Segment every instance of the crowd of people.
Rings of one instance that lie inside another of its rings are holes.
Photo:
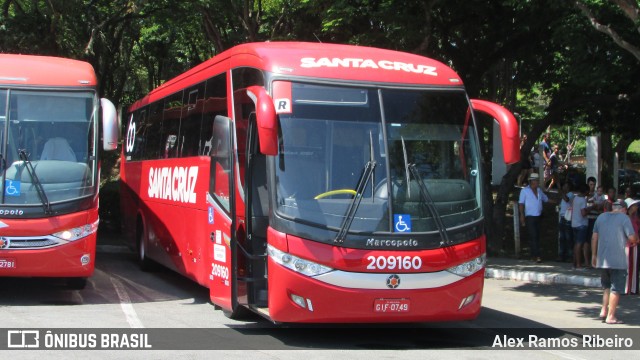
[[[527,166],[523,163],[522,171],[518,180],[518,186],[522,187],[518,201],[521,226],[527,230],[532,261],[542,262],[540,244],[541,217],[543,212],[543,204],[549,201],[547,194],[554,186],[558,189],[560,199],[558,209],[558,256],[557,261],[570,262],[576,271],[592,268],[601,269],[601,282],[604,290],[602,308],[600,314],[602,321],[611,324],[623,323],[616,317],[615,313],[621,294],[640,294],[639,278],[640,272],[637,246],[640,226],[640,218],[638,210],[640,200],[632,198],[631,188],[625,189],[625,194],[618,194],[615,188],[609,188],[605,194],[603,186],[598,186],[596,177],[589,177],[586,182],[573,183],[568,180],[561,184],[558,174],[560,165],[557,145],[549,146],[546,133],[539,145],[540,151],[531,151],[535,155],[526,160]],[[544,175],[535,171],[541,167],[539,161],[544,161]]]

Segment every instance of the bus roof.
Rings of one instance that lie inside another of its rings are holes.
[[[249,66],[282,75],[353,81],[362,81],[393,84],[413,85],[462,86],[461,78],[448,66],[436,60],[413,54],[390,50],[361,46],[320,43],[292,42],[264,42],[242,44],[225,51],[180,75],[166,82],[132,105],[132,110],[184,88],[201,82],[216,74],[206,71],[216,64],[230,60],[230,67]]]
[[[0,86],[69,86],[96,87],[97,81],[93,68],[89,63],[82,61],[56,57],[27,55],[0,54]]]

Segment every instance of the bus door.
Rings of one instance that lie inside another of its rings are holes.
[[[267,183],[267,157],[259,151],[258,138],[254,112],[249,117],[249,126],[247,132],[245,180],[245,204],[246,239],[239,255],[243,257],[243,261],[246,265],[246,276],[244,280],[246,284],[248,305],[255,310],[264,315],[268,315],[267,288],[267,231],[269,224],[269,193]]]
[[[212,302],[223,309],[226,315],[232,318],[241,318],[247,315],[246,307],[267,315],[266,270],[266,231],[268,224],[268,194],[266,184],[266,156],[257,153],[255,137],[249,135],[247,149],[249,154],[246,158],[245,202],[253,206],[246,206],[246,224],[238,223],[235,213],[236,204],[232,195],[234,190],[232,152],[233,146],[232,124],[229,118],[219,116],[215,116],[211,155],[211,179],[210,190],[207,198],[209,210],[210,238],[213,250],[210,295]],[[251,129],[248,134],[255,134]]]
[[[236,242],[235,230],[235,208],[234,193],[233,170],[233,147],[232,124],[229,118],[221,116],[216,116],[213,123],[212,137],[207,142],[207,147],[210,158],[210,182],[207,197],[209,241],[211,242],[212,256],[211,273],[209,277],[210,283],[210,297],[212,302],[227,312],[233,312],[238,306],[237,297],[236,274],[237,270],[234,247]]]

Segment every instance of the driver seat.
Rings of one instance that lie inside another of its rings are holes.
[[[76,156],[73,150],[66,139],[59,137],[55,137],[49,139],[44,145],[40,160],[57,160],[77,162]]]

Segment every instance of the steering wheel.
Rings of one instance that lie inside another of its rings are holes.
[[[313,198],[316,199],[321,199],[325,197],[330,196],[342,194],[347,194],[355,196],[357,193],[355,190],[351,189],[340,189],[338,190],[333,190],[318,194],[318,195]]]

